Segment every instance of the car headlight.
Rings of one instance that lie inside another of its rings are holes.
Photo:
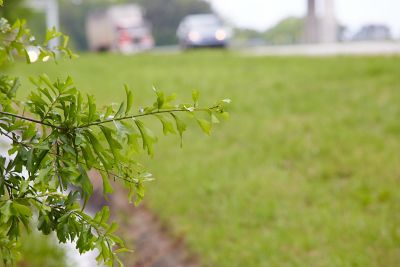
[[[227,32],[225,30],[221,29],[220,29],[218,30],[217,30],[215,34],[215,38],[220,41],[222,41],[226,39],[227,37]]]
[[[189,40],[193,42],[199,41],[201,38],[200,34],[198,32],[194,31],[190,31],[188,35]]]

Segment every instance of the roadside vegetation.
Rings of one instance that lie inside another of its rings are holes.
[[[199,131],[191,131],[184,137],[182,150],[171,146],[171,142],[179,142],[176,138],[159,140],[154,159],[147,163],[157,180],[148,185],[147,204],[180,235],[185,236],[192,250],[199,254],[204,266],[396,266],[400,260],[400,119],[400,57],[358,57],[312,58],[247,57],[233,53],[195,51],[178,55],[84,55],[75,61],[50,64],[16,65],[13,71],[23,74],[26,80],[28,76],[45,72],[52,76],[64,77],[66,72],[73,76],[78,87],[96,96],[98,102],[104,104],[121,99],[123,91],[116,90],[120,84],[126,83],[137,92],[137,103],[147,103],[153,96],[152,85],[168,93],[174,92],[182,96],[190,94],[192,89],[200,90],[204,103],[229,96],[235,104],[231,109],[232,118],[209,139]],[[20,94],[27,94],[31,87],[25,85]]]

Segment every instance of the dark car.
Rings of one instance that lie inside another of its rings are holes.
[[[177,36],[179,40],[180,44],[183,49],[199,47],[226,47],[229,42],[230,34],[229,30],[225,27],[220,19],[216,16],[212,14],[198,14],[196,15],[190,15],[184,18],[181,22],[178,28],[177,32]]]

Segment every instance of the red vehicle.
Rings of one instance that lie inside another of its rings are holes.
[[[137,5],[132,4],[128,5],[121,5],[113,6],[105,10],[90,13],[87,19],[86,25],[87,37],[90,50],[95,51],[110,51],[128,53],[138,52],[148,50],[154,48],[154,41],[149,24],[145,21],[142,9]]]

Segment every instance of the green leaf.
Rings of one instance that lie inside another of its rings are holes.
[[[118,149],[122,149],[122,145],[115,139],[112,137],[113,131],[113,130],[109,128],[102,125],[99,126],[109,145],[111,151],[113,155],[115,160],[117,161],[120,157],[118,150]]]
[[[12,204],[13,209],[14,207],[16,211],[23,216],[30,217],[32,216],[32,212],[28,206],[24,205],[14,202]]]
[[[33,62],[31,62],[29,54],[27,49],[24,49],[26,62],[27,64],[31,64]]]
[[[169,133],[176,134],[176,132],[175,130],[172,122],[162,115],[159,114],[155,116],[161,121],[163,127],[163,131],[164,135],[167,135]]]
[[[208,121],[204,119],[197,119],[197,121],[199,125],[205,134],[210,135],[212,127],[211,123]]]
[[[88,107],[89,108],[88,115],[88,119],[87,117],[88,122],[92,122],[95,118],[96,106],[94,101],[94,97],[89,95],[87,95]]]
[[[63,48],[67,48],[69,41],[69,36],[63,35],[63,45],[62,43]]]
[[[13,81],[13,84],[10,90],[7,92],[7,96],[10,98],[14,97],[16,94],[17,89],[19,88],[21,83],[20,84],[20,80],[19,78],[15,78]]]
[[[3,224],[7,222],[11,216],[11,203],[13,203],[9,200],[8,200],[1,206],[0,207],[0,214],[1,214],[0,218],[0,222]]]
[[[180,120],[175,114],[171,113],[170,113],[171,115],[174,119],[176,123],[176,127],[178,132],[180,136],[181,142],[181,148],[183,144],[183,134],[186,129],[186,126],[183,121]]]
[[[160,109],[163,107],[165,100],[165,98],[164,93],[157,90],[156,89],[154,86],[153,89],[157,96],[157,108]]]
[[[118,228],[119,225],[117,223],[113,222],[112,223],[108,229],[107,228],[106,235],[114,233]]]
[[[105,206],[104,206],[101,211],[101,216],[99,222],[101,224],[102,224],[106,223],[109,219],[110,215],[109,207]]]
[[[34,163],[34,149],[30,149],[28,153],[27,163],[27,167],[26,165],[28,171],[31,173],[32,172],[32,168]]]
[[[125,102],[122,102],[120,105],[118,110],[115,114],[115,118],[116,118],[122,114],[124,113],[125,107]]]
[[[54,90],[55,93],[56,89],[50,79],[46,74],[43,74],[39,76],[40,80],[41,81],[45,83],[50,89]]]
[[[91,149],[89,146],[86,147],[84,146],[79,147],[81,148],[82,155],[85,161],[87,169],[91,169],[92,165],[95,163],[95,159]]]
[[[43,234],[47,235],[51,233],[51,224],[50,220],[48,216],[45,212],[41,212],[39,213],[38,224],[38,230],[42,231],[43,233]]]
[[[194,103],[194,107],[197,107],[198,105],[199,96],[199,92],[197,90],[193,90],[192,93],[192,98]]]
[[[124,243],[124,242],[120,237],[113,234],[108,234],[109,238],[119,245],[121,246],[125,246]]]
[[[107,194],[109,194],[113,193],[113,189],[110,183],[108,175],[103,172],[101,172],[101,174],[103,185],[103,194],[106,198],[107,196]]]
[[[154,151],[153,149],[153,145],[156,140],[156,139],[153,133],[147,128],[144,125],[141,121],[137,120],[135,120],[135,124],[136,124],[138,128],[142,138],[143,149],[147,151],[149,155],[153,155]]]
[[[134,203],[136,206],[140,204],[140,203],[143,199],[144,198],[145,190],[144,186],[142,182],[139,182],[135,185],[136,189],[136,196],[135,203]]]
[[[219,124],[220,122],[216,116],[212,113],[211,114],[211,122],[215,124]]]
[[[77,179],[77,181],[82,189],[82,194],[84,198],[85,202],[84,206],[89,198],[93,193],[93,186],[89,178],[85,169],[79,163],[78,167],[80,174]]]
[[[228,112],[223,112],[220,114],[222,118],[227,119],[229,119],[230,116]]]
[[[112,164],[112,162],[109,162],[107,159],[107,155],[103,147],[99,141],[98,140],[96,136],[89,131],[86,131],[85,134],[89,141],[89,145],[90,143],[94,152],[97,156],[106,169],[110,169]]]
[[[120,248],[114,251],[114,253],[118,253],[127,252],[131,253],[134,252],[134,251],[124,247],[122,248]]]
[[[128,114],[132,108],[133,104],[133,96],[132,92],[131,92],[126,84],[123,86],[125,87],[126,99],[126,108],[125,115],[129,115]]]

